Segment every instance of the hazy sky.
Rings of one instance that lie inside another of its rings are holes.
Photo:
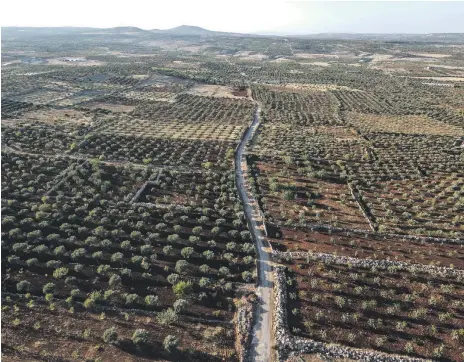
[[[395,1],[369,2],[335,1],[320,2],[269,0],[232,0],[228,1],[194,0],[132,0],[128,1],[108,0],[5,0],[1,6],[1,26],[82,26],[97,27],[136,26],[145,29],[165,29],[184,24],[200,26],[212,30],[254,33],[261,32],[284,34],[299,34],[341,32],[368,33],[418,33],[441,32],[464,32],[464,2],[429,2],[421,1],[411,2]]]

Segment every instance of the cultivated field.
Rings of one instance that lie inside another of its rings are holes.
[[[401,42],[366,38],[360,40],[239,36],[228,34],[203,35],[158,33],[133,28],[128,32],[106,29],[90,33],[77,29],[36,35],[11,29],[2,30],[2,359],[15,361],[241,361],[266,349],[275,360],[310,361],[388,360],[386,354],[443,361],[464,361],[464,50],[461,40],[435,38]],[[281,328],[263,336],[262,309],[256,308],[264,281],[272,290],[272,324]],[[257,278],[264,259],[275,269],[276,281]],[[249,145],[242,141],[254,118],[257,129]],[[251,202],[245,206],[237,189],[243,186]],[[256,235],[262,235],[266,248],[257,253]],[[284,288],[276,276],[283,269]],[[246,170],[243,181],[238,170]]]

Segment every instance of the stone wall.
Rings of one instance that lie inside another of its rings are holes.
[[[257,305],[257,299],[255,294],[250,294],[252,295],[242,297],[239,301],[239,305],[236,312],[234,320],[235,324],[235,346],[240,362],[244,362],[251,361],[250,355],[253,330]]]
[[[436,276],[447,277],[459,277],[464,278],[464,270],[420,264],[412,264],[404,262],[387,260],[362,259],[352,257],[321,253],[303,252],[288,252],[272,251],[271,258],[275,260],[309,260],[321,262],[327,264],[350,265],[356,267],[367,268],[388,269],[400,271],[417,272],[421,272]]]
[[[293,336],[289,333],[287,321],[287,295],[285,269],[281,266],[274,267],[274,321],[273,325],[276,341],[278,356],[278,361],[284,361],[290,356],[298,355],[308,353],[316,353],[325,357],[332,358],[346,358],[360,361],[371,362],[423,362],[427,360],[396,355],[392,355],[371,350],[365,350],[341,346],[342,345],[330,344]]]
[[[325,224],[311,224],[307,223],[303,224],[298,224],[294,223],[289,226],[296,229],[298,228],[305,229],[313,231],[327,231],[337,233],[342,233],[342,232],[355,234],[362,235],[366,234],[369,235],[384,236],[388,238],[393,238],[399,241],[404,240],[410,240],[419,242],[436,243],[443,244],[441,243],[450,244],[460,244],[464,245],[464,239],[458,238],[451,238],[424,236],[404,234],[400,234],[380,232],[375,232],[370,230],[364,229],[354,229],[342,228],[329,225]],[[280,225],[273,223],[267,222],[271,225],[273,225],[277,228],[280,228]]]

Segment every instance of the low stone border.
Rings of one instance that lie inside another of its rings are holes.
[[[420,264],[414,264],[398,261],[383,260],[365,259],[321,253],[303,252],[287,252],[273,251],[271,254],[271,258],[278,260],[297,260],[308,259],[314,261],[318,261],[327,264],[349,265],[364,268],[392,269],[397,270],[402,270],[410,272],[420,272],[427,273],[431,275],[437,275],[443,277],[459,277],[464,278],[464,270]]]
[[[293,336],[288,332],[287,315],[287,292],[286,285],[285,268],[281,266],[274,267],[274,279],[274,296],[275,300],[274,307],[274,329],[277,346],[278,357],[278,361],[284,361],[288,356],[309,353],[316,353],[329,358],[347,358],[360,361],[371,362],[423,362],[428,360],[397,355],[392,355],[372,350],[365,350],[347,347],[339,345],[319,342],[309,339],[305,339]]]
[[[378,232],[374,232],[370,230],[366,229],[354,229],[335,227],[330,225],[324,224],[291,224],[290,227],[297,229],[297,228],[304,229],[308,229],[312,231],[328,231],[336,233],[340,233],[347,232],[359,235],[359,234],[363,234],[380,236],[384,236],[388,238],[394,238],[399,240],[397,241],[407,240],[411,240],[419,242],[438,243],[453,244],[464,245],[464,239],[458,238],[445,238],[426,236],[415,235],[405,234],[401,234]],[[268,222],[270,224],[275,226],[275,227],[279,228],[282,226],[277,224]]]
[[[255,294],[251,294],[248,296],[243,296],[239,301],[239,305],[234,319],[235,327],[235,346],[240,362],[246,362],[251,361],[250,355],[251,347],[250,349],[253,332],[253,326],[255,319],[257,304],[257,299]]]

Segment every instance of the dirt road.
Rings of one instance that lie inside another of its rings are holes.
[[[252,361],[271,361],[272,310],[271,305],[272,297],[273,279],[272,268],[269,257],[267,245],[263,235],[262,222],[258,205],[252,194],[246,190],[247,183],[246,178],[247,166],[244,153],[247,144],[252,138],[259,125],[259,119],[260,107],[258,107],[252,124],[237,150],[235,162],[236,167],[237,185],[239,192],[244,203],[244,211],[249,223],[256,245],[258,253],[258,263],[259,282],[258,295],[260,299],[260,305],[257,312],[255,323],[253,327],[253,333],[251,349]]]

